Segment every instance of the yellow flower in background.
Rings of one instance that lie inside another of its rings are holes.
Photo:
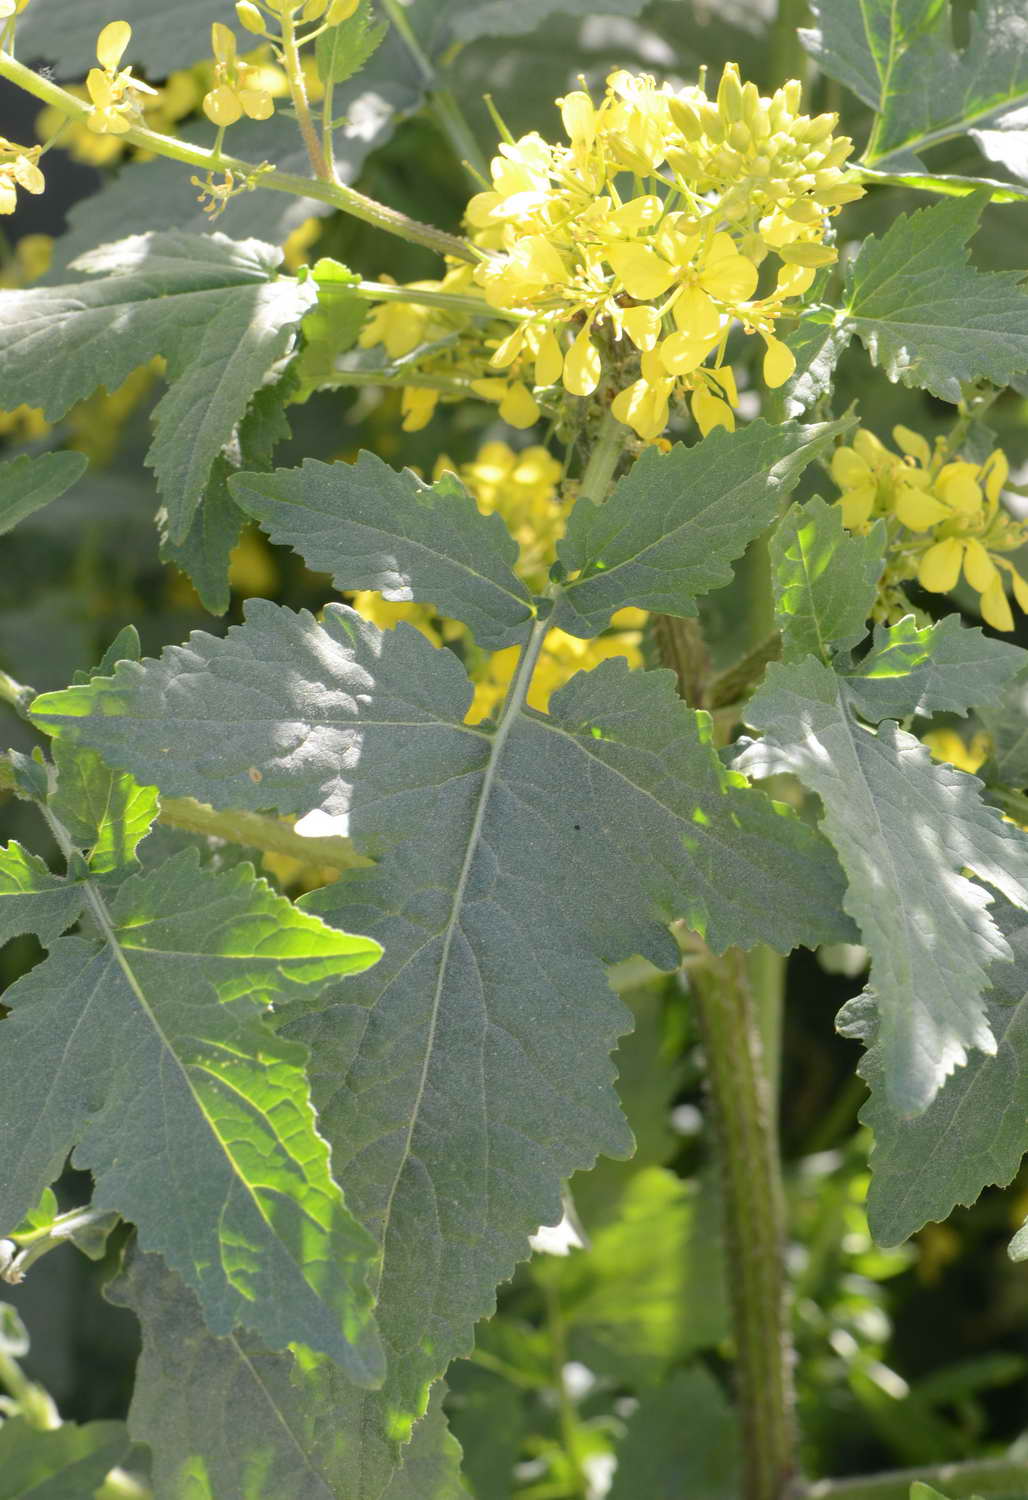
[[[141,95],[156,96],[158,91],[134,77],[130,68],[119,69],[132,35],[132,27],[126,21],[114,21],[107,24],[99,34],[96,52],[100,67],[91,69],[86,78],[86,90],[93,107],[86,118],[86,126],[96,134],[124,134],[142,121]]]
[[[992,747],[990,737],[982,731],[976,732],[968,743],[960,734],[950,728],[927,732],[923,737],[923,741],[934,759],[947,762],[972,775],[981,767],[991,752]]]
[[[274,100],[258,66],[245,63],[238,57],[234,32],[220,23],[214,22],[211,29],[212,49],[215,61],[213,86],[203,99],[203,109],[208,118],[219,127],[231,126],[244,116],[257,120],[269,119],[274,112]]]
[[[41,147],[23,147],[0,136],[0,215],[13,214],[17,206],[17,192],[19,188],[33,195],[41,195],[45,190],[45,178],[38,165]]]
[[[930,444],[923,436],[899,424],[892,430],[898,453],[888,449],[873,433],[861,428],[851,444],[836,448],[830,470],[840,492],[839,504],[845,526],[862,534],[879,518],[885,519],[889,541],[888,562],[882,586],[886,593],[915,578],[928,592],[949,593],[962,577],[980,597],[981,616],[996,630],[1011,631],[1015,623],[1005,587],[1008,580],[1019,607],[1028,613],[1028,584],[1006,555],[1028,543],[1028,527],[1002,508],[1000,497],[1009,474],[1008,460],[998,448],[979,464],[950,451],[945,438]]]

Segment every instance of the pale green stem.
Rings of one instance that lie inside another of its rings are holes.
[[[542,1282],[547,1314],[547,1325],[550,1338],[553,1386],[557,1401],[563,1447],[572,1472],[572,1487],[568,1500],[588,1500],[588,1483],[579,1463],[576,1438],[577,1414],[568,1391],[564,1370],[568,1359],[565,1324],[558,1291],[547,1276]]]
[[[87,1206],[57,1216],[52,1223],[41,1229],[24,1233],[13,1233],[8,1237],[21,1248],[21,1253],[14,1257],[3,1278],[14,1285],[20,1282],[33,1264],[51,1251],[66,1243],[79,1231],[111,1217],[110,1211],[101,1211]]]
[[[448,138],[459,160],[466,164],[475,179],[489,177],[488,164],[452,90],[438,86],[436,69],[421,44],[409,22],[401,0],[380,0],[383,10],[403,41],[420,72],[428,93],[430,104],[440,126]]]
[[[239,810],[218,811],[192,799],[161,797],[159,821],[168,826],[268,852],[287,855],[305,864],[331,867],[342,871],[370,866],[374,862],[359,854],[348,840],[340,837],[305,837],[296,833],[291,825],[265,815]]]
[[[28,705],[35,696],[35,691],[31,688],[19,683],[4,672],[0,671],[0,701],[5,702],[12,707],[20,716],[25,717]]]
[[[31,1426],[43,1430],[52,1430],[61,1425],[60,1416],[52,1399],[44,1388],[29,1380],[13,1357],[0,1349],[0,1384],[18,1404],[20,1413]]]
[[[806,84],[809,67],[809,58],[798,36],[798,29],[810,23],[810,15],[807,0],[778,0],[777,14],[772,28],[770,77],[774,86],[795,78]]]
[[[797,1485],[788,1491],[788,1500],[908,1500],[911,1484],[919,1481],[937,1489],[951,1500],[965,1500],[974,1496],[1023,1495],[1028,1487],[1028,1460],[991,1459],[934,1465],[909,1470],[885,1472],[873,1476],[821,1481],[805,1486]]]
[[[302,66],[297,46],[294,17],[286,5],[281,12],[281,26],[282,56],[298,125],[315,175],[320,179],[330,182],[334,180],[311,114]]]
[[[435,290],[370,281],[361,281],[356,283],[338,282],[319,283],[319,298],[332,295],[351,296],[374,302],[394,301],[416,305],[436,306],[448,311],[459,312],[488,319],[520,323],[527,314],[514,310],[494,308],[481,299]]]
[[[600,506],[607,498],[609,489],[626,444],[629,430],[608,411],[602,421],[597,439],[592,449],[578,488],[579,497]]]
[[[399,389],[410,387],[437,390],[441,392],[475,398],[469,382],[451,378],[415,372],[409,374],[397,373],[352,371],[340,371],[326,378],[318,378],[317,385],[319,390],[369,386]]]
[[[269,816],[238,810],[217,811],[193,799],[162,797],[158,821],[166,826],[250,848],[289,856],[305,864],[346,870],[370,866],[374,862],[357,853],[348,839],[336,836],[307,838],[296,833],[292,825]],[[9,762],[0,754],[0,792],[9,792],[15,789],[15,777]]]
[[[380,229],[444,255],[468,261],[481,260],[482,254],[462,239],[415,220],[384,205],[343,184],[286,173],[199,147],[136,125],[118,139],[157,154],[206,171],[227,172],[254,181],[256,186],[322,201]],[[0,54],[0,74],[33,96],[62,110],[71,119],[84,120],[90,111],[90,105],[5,54]]]

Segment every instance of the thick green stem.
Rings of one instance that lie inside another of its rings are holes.
[[[806,1486],[797,1485],[788,1492],[787,1500],[908,1500],[911,1484],[919,1481],[938,1489],[952,1500],[967,1500],[974,1496],[1022,1495],[1028,1488],[1028,1460],[992,1459],[927,1466],[909,1470],[884,1472],[873,1476],[823,1481]]]
[[[744,953],[734,950],[690,974],[706,1061],[706,1071],[718,1143],[729,1280],[736,1351],[736,1378],[743,1431],[743,1500],[782,1500],[795,1466],[791,1346],[784,1263],[784,1211],[779,1159],[765,1064]]]
[[[522,322],[525,314],[512,310],[494,308],[483,300],[458,294],[417,287],[362,280],[358,282],[319,282],[319,298],[335,295],[352,297],[373,302],[393,301],[417,305],[436,306],[448,311],[464,313],[473,316],[516,323]]]
[[[164,157],[211,172],[232,172],[234,176],[253,181],[255,186],[325,202],[391,234],[444,255],[475,262],[483,257],[466,241],[408,217],[339,182],[286,173],[192,145],[137,125],[118,138],[126,143],[136,145]],[[0,52],[0,77],[5,77],[35,97],[62,110],[69,118],[83,120],[90,112],[90,104],[74,97],[63,88],[29,69],[8,54]]]

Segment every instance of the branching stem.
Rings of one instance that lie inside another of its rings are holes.
[[[469,261],[479,260],[482,254],[464,240],[404,215],[341,183],[287,173],[200,147],[137,125],[118,138],[126,143],[139,146],[153,153],[209,172],[231,172],[237,177],[253,181],[255,186],[318,200],[410,242],[420,244],[438,253]],[[42,77],[6,53],[0,53],[0,74],[43,102],[56,106],[70,118],[83,120],[92,107],[50,80]]]
[[[1028,1460],[1004,1459],[982,1460],[941,1464],[900,1471],[883,1472],[873,1476],[821,1481],[808,1486],[796,1485],[787,1492],[786,1500],[908,1500],[911,1484],[919,1481],[939,1490],[952,1500],[968,1500],[971,1496],[1009,1495],[1023,1492],[1028,1486]]]
[[[296,41],[295,19],[289,7],[285,5],[281,12],[281,29],[282,55],[296,117],[315,176],[325,181],[334,182],[334,174],[330,168],[311,114],[302,65]]]

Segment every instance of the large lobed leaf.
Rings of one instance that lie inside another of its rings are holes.
[[[99,749],[116,765],[146,767],[167,792],[185,791],[221,806],[263,807],[342,820],[359,848],[385,854],[380,865],[304,901],[334,924],[376,936],[386,951],[378,971],[340,989],[337,1003],[284,1028],[310,1045],[314,1098],[347,1199],[383,1249],[379,1317],[389,1354],[390,1382],[381,1396],[367,1398],[360,1428],[401,1438],[424,1406],[428,1383],[469,1346],[474,1322],[493,1307],[495,1284],[510,1273],[537,1224],[559,1218],[561,1182],[601,1151],[617,1155],[630,1147],[613,1091],[609,1053],[627,1015],[607,986],[602,965],[640,951],[666,967],[677,961],[665,924],[681,914],[716,947],[767,941],[782,947],[839,935],[840,876],[827,846],[796,817],[724,770],[710,742],[708,722],[680,704],[671,673],[634,673],[618,660],[575,678],[554,697],[550,718],[525,710],[506,715],[495,732],[464,724],[473,690],[457,660],[407,627],[383,633],[343,606],[329,606],[322,623],[255,599],[246,622],[219,641],[199,634],[155,663],[122,663],[111,678],[36,700],[38,723]]]
[[[759,419],[735,434],[718,429],[692,447],[676,445],[664,456],[649,447],[603,505],[577,504],[557,553],[570,578],[558,602],[554,622],[573,635],[592,636],[606,627],[613,612],[627,604],[689,618],[697,613],[696,597],[731,580],[731,563],[740,557],[748,544],[770,525],[807,465],[852,424],[847,420],[805,427],[793,423],[771,426]]]
[[[875,364],[880,365],[891,380],[925,389],[942,399],[956,403],[960,399],[962,383],[985,378],[1002,388],[1028,367],[1028,294],[1021,288],[1022,272],[979,272],[968,264],[967,242],[975,230],[984,200],[981,193],[948,200],[897,219],[880,239],[872,235],[865,240],[848,274],[844,324],[858,334]]]
[[[874,1132],[873,1170],[868,1202],[869,1223],[876,1240],[883,1245],[900,1244],[929,1221],[943,1221],[957,1204],[972,1205],[987,1185],[1006,1185],[1015,1176],[1028,1145],[1028,919],[1000,898],[992,912],[1013,950],[1014,963],[1000,962],[989,971],[993,989],[987,1001],[987,1014],[997,1043],[994,1055],[975,1054],[944,1086],[929,1108],[916,1119],[905,1118],[892,1104],[884,1087],[882,1055],[873,1047],[878,1021],[865,1000],[852,1005],[840,1016],[840,1029],[872,1046],[859,1069],[873,1092],[860,1117]]]
[[[78,919],[84,906],[85,896],[81,883],[53,874],[39,857],[13,841],[5,848],[0,848],[0,945],[21,934],[36,933],[44,946],[49,946]]]
[[[446,1430],[439,1387],[398,1471],[392,1445],[360,1431],[361,1392],[332,1361],[307,1350],[272,1352],[239,1329],[219,1338],[209,1329],[195,1295],[157,1257],[132,1249],[121,1276],[105,1290],[110,1301],[131,1308],[141,1323],[142,1347],[128,1420],[133,1437],[151,1444],[156,1495],[211,1500],[351,1500],[457,1500],[466,1493],[459,1480],[459,1449]]]
[[[201,869],[196,851],[187,850],[151,871],[126,878],[109,903],[96,887],[87,888],[100,939],[62,938],[51,943],[49,956],[7,991],[0,1080],[5,1146],[0,1174],[0,1224],[13,1228],[59,1174],[69,1151],[96,1176],[95,1206],[134,1220],[144,1245],[159,1250],[197,1292],[212,1328],[225,1333],[241,1321],[275,1348],[297,1339],[334,1356],[358,1381],[373,1382],[382,1374],[367,1282],[375,1246],[349,1213],[329,1172],[328,1148],[315,1129],[301,1047],[276,1037],[260,1012],[375,962],[377,945],[328,928],[272,892],[245,864],[221,876]]]
[[[878,1040],[890,1106],[906,1117],[926,1110],[949,1074],[966,1063],[969,1048],[993,1054],[996,1046],[983,999],[991,963],[1011,957],[1009,947],[989,913],[990,894],[963,873],[967,868],[1019,905],[1028,905],[1028,840],[980,801],[978,780],[932,761],[920,742],[887,721],[874,734],[857,720],[848,686],[829,668],[809,658],[799,664],[771,666],[746,715],[750,723],[765,731],[764,738],[744,752],[738,764],[758,777],[790,770],[823,800],[823,827],[838,852],[850,884],[844,905],[859,927],[872,957],[871,981],[880,1016]],[[977,684],[964,673],[966,695],[974,695]]]
[[[970,17],[967,46],[959,53],[952,48],[953,14],[947,0],[817,0],[811,7],[819,27],[800,34],[822,69],[852,90],[878,114],[868,164],[916,166],[916,153],[938,142],[969,132],[990,158],[1010,164],[1000,144],[991,139],[1028,101],[1028,35],[1023,0],[980,0]]]
[[[451,473],[429,486],[408,469],[399,473],[365,450],[354,464],[305,461],[301,468],[264,475],[243,473],[228,481],[232,495],[247,512],[261,522],[273,541],[291,546],[314,570],[330,572],[339,590],[375,589],[391,600],[417,599],[432,602],[442,614],[462,616],[484,650],[498,650],[519,640],[532,614],[531,596],[513,573],[518,548],[499,515],[482,517],[461,483]]]
[[[37,405],[54,420],[101,384],[114,391],[132,371],[158,354],[167,358],[170,387],[154,409],[155,436],[146,459],[155,469],[168,517],[168,532],[173,543],[184,540],[215,460],[232,437],[253,396],[292,343],[298,323],[317,295],[315,285],[276,275],[282,252],[255,239],[236,243],[219,234],[200,236],[171,231],[138,235],[84,255],[74,265],[90,278],[70,285],[0,291],[0,406]]]

